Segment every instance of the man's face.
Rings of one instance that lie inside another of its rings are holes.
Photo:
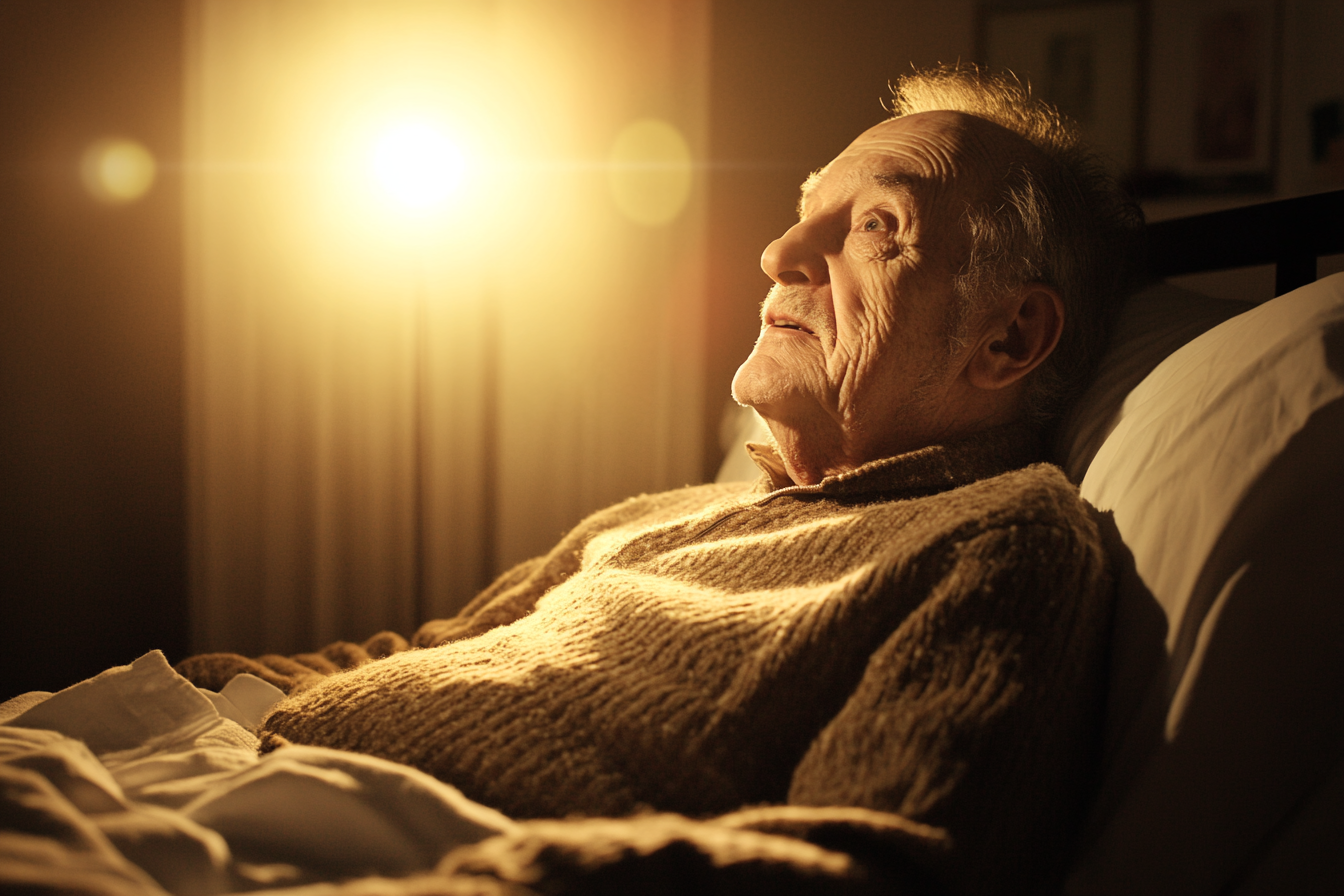
[[[960,221],[968,203],[983,191],[997,141],[987,122],[956,113],[932,112],[884,122],[865,132],[803,188],[799,221],[764,251],[761,266],[775,282],[762,308],[762,330],[753,352],[734,377],[733,397],[761,412],[778,436],[785,427],[814,451],[825,450],[839,468],[933,443],[949,432],[958,411],[954,384],[967,352],[953,347],[956,302],[954,279],[969,255],[970,241]]]

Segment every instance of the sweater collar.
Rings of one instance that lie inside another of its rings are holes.
[[[962,439],[926,447],[898,455],[869,462],[855,469],[826,477],[816,484],[804,486],[793,484],[788,477],[782,460],[774,447],[764,443],[748,443],[746,447],[753,460],[764,474],[754,487],[757,494],[775,496],[786,494],[816,494],[851,497],[903,494],[911,495],[944,491],[997,475],[1043,459],[1042,442],[1035,427],[1019,422],[976,433]]]

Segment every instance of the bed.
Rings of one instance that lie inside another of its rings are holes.
[[[1151,225],[1153,285],[1127,300],[1098,376],[1058,432],[1056,458],[1098,511],[1120,569],[1102,773],[1096,798],[1062,889],[1066,893],[1328,891],[1344,890],[1344,865],[1335,848],[1344,836],[1344,561],[1344,462],[1344,273],[1315,280],[1315,257],[1344,252],[1343,191]],[[708,823],[650,815],[634,839],[600,819],[519,824],[412,769],[362,755],[292,746],[259,758],[251,730],[280,692],[244,675],[215,694],[190,686],[156,651],[58,693],[23,694],[0,706],[1,887],[23,891],[139,894],[293,890],[309,893],[485,893],[624,892],[633,878],[670,892],[700,892],[707,882],[730,892],[886,892],[859,873],[845,850],[789,839],[787,814],[752,809]],[[1276,298],[1254,307],[1204,296],[1159,281],[1182,273],[1276,263]],[[548,844],[555,873],[540,878],[529,832],[549,824]],[[893,823],[836,808],[838,826]],[[925,881],[896,882],[917,892]]]

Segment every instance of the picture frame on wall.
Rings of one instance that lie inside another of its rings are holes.
[[[1277,164],[1278,103],[1282,10],[1279,0],[1191,0],[1178,4],[1163,4],[1153,7],[1149,57],[1148,137],[1140,184],[1148,195],[1192,193],[1252,193],[1273,191]]]
[[[1135,170],[1143,156],[1142,119],[1145,4],[1134,0],[1095,0],[1091,2],[1055,3],[990,2],[980,6],[978,28],[979,58],[995,71],[1009,70],[1031,86],[1032,90],[1079,123],[1086,140],[1125,173]]]

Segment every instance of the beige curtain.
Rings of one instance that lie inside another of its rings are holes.
[[[495,572],[546,549],[584,514],[634,493],[680,486],[698,477],[701,411],[704,176],[676,161],[628,165],[612,155],[633,123],[651,120],[680,134],[696,162],[706,146],[707,0],[512,0],[432,3],[391,0],[197,0],[189,5],[187,108],[187,398],[193,649],[292,652],[389,628],[407,633],[422,619],[452,613]],[[377,206],[359,153],[372,132],[398,114],[426,112],[456,127],[471,151],[460,193],[433,215],[401,217]],[[621,177],[646,178],[667,213],[640,216],[622,201]]]

